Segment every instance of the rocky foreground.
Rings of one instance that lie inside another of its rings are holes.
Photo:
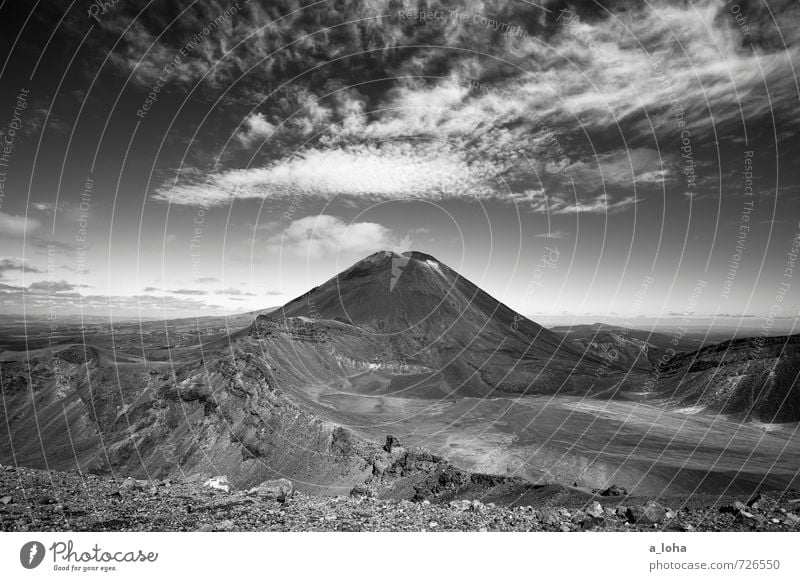
[[[631,497],[615,487],[592,494],[563,487],[536,487],[537,494],[520,495],[516,498],[533,504],[502,506],[478,498],[449,500],[435,497],[415,501],[371,497],[372,491],[355,489],[350,496],[329,497],[313,496],[296,491],[288,480],[270,481],[248,490],[232,491],[223,477],[192,481],[115,479],[72,472],[53,472],[5,466],[0,468],[0,529],[6,531],[565,531],[605,530],[610,531],[718,531],[723,530],[800,531],[800,493],[796,491],[781,493],[765,492],[748,499],[695,498],[689,503],[674,499],[655,500]]]

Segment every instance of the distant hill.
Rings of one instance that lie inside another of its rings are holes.
[[[590,325],[561,326],[550,328],[553,332],[563,335],[571,343],[580,349],[587,351],[608,360],[616,361],[626,368],[645,372],[654,368],[670,348],[676,352],[696,350],[700,342],[694,337],[685,338],[677,335],[597,323]]]

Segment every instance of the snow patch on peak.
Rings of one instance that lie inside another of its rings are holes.
[[[441,274],[443,274],[443,273],[440,267],[439,263],[434,260],[427,259],[424,263],[432,268]]]

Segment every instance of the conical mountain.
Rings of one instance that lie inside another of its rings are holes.
[[[383,250],[369,256],[312,290],[264,317],[276,322],[302,320],[308,322],[336,321],[357,327],[377,343],[389,345],[392,357],[399,361],[425,366],[442,373],[452,389],[467,395],[486,395],[496,389],[518,393],[525,391],[548,392],[589,388],[594,370],[608,363],[594,356],[585,354],[564,342],[562,338],[509,308],[433,256],[419,252],[395,253]]]

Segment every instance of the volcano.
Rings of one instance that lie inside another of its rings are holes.
[[[599,380],[598,369],[608,370],[608,361],[579,350],[557,335],[511,309],[431,255],[414,251],[401,254],[383,250],[367,257],[326,282],[271,313],[259,318],[258,324],[329,327],[334,324],[349,326],[373,346],[381,346],[372,363],[414,366],[441,374],[447,385],[446,391],[463,395],[488,395],[494,391],[521,393],[586,392],[601,384],[608,386],[609,379]]]

